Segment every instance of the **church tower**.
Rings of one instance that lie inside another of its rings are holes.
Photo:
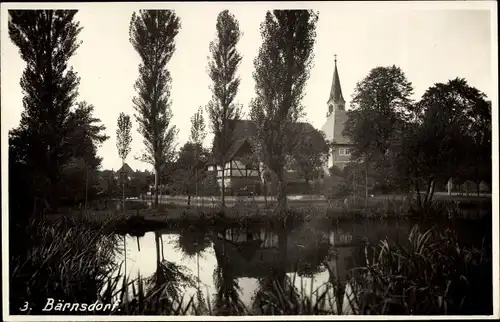
[[[349,139],[343,135],[344,126],[348,118],[345,108],[346,103],[342,93],[341,84],[337,64],[337,58],[335,54],[333,76],[329,97],[327,103],[327,108],[326,121],[321,130],[326,134],[326,139],[333,142],[333,147],[327,164],[325,164],[324,169],[327,174],[330,167],[335,166],[341,169],[349,162],[351,149],[352,145]]]
[[[340,110],[345,111],[345,101],[343,97],[340,81],[337,65],[337,59],[335,54],[334,65],[335,63],[333,77],[329,98],[327,102],[328,109],[327,118],[336,110]]]

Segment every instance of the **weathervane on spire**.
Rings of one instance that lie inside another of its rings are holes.
[[[334,59],[336,65],[337,62],[337,56],[338,55],[334,54]]]

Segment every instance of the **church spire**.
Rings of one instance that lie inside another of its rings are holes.
[[[335,64],[333,77],[330,94],[329,99],[327,103],[329,106],[336,105],[336,108],[344,109],[342,108],[345,103],[342,93],[340,81],[337,66],[337,56],[335,53],[334,58]]]

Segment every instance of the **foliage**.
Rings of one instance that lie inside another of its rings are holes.
[[[365,163],[366,167],[379,174],[379,181],[398,186],[397,174],[393,162],[395,157],[391,157],[395,147],[399,144],[398,140],[404,132],[401,128],[402,123],[415,117],[413,102],[410,98],[413,93],[413,86],[406,78],[405,74],[399,67],[391,66],[387,67],[378,67],[371,70],[367,77],[356,85],[351,104],[351,109],[348,113],[348,119],[345,125],[344,134],[356,144],[353,155],[354,160]]]
[[[32,310],[30,314],[40,315],[48,297],[71,303],[92,303],[99,299],[99,292],[108,282],[109,275],[119,267],[111,261],[116,251],[115,244],[117,240],[116,236],[103,235],[102,232],[66,221],[53,222],[49,224],[45,222],[31,221],[27,229],[30,233],[25,236],[30,239],[29,246],[20,257],[12,257],[10,263],[10,306],[11,314],[23,314],[18,309],[24,306],[24,301],[29,301]]]
[[[132,124],[130,118],[130,116],[125,114],[126,113],[121,112],[117,120],[116,140],[116,144],[118,152],[120,159],[125,160],[130,152],[130,146],[132,139],[131,132]]]
[[[206,129],[205,120],[203,114],[203,110],[200,106],[196,113],[192,116],[191,121],[191,125],[190,140],[195,143],[201,145],[202,145],[206,137]]]
[[[209,151],[196,143],[186,142],[179,152],[178,157],[172,166],[173,168],[171,176],[172,180],[172,186],[174,190],[184,193],[190,197],[196,190],[197,185],[202,182],[206,175],[206,165],[209,155]]]
[[[25,165],[33,179],[35,197],[40,197],[49,202],[51,208],[55,210],[58,205],[58,191],[61,178],[61,166],[67,163],[71,156],[71,148],[74,144],[69,139],[71,133],[74,129],[70,121],[71,108],[75,105],[78,93],[79,78],[72,68],[68,68],[68,61],[74,55],[80,44],[77,39],[81,29],[78,22],[73,20],[77,10],[10,10],[8,26],[10,39],[19,50],[20,56],[26,63],[26,67],[23,73],[20,84],[23,91],[23,110],[19,127],[11,131],[11,144],[20,144],[15,149],[19,162]]]
[[[97,155],[97,150],[109,137],[103,133],[107,128],[100,123],[101,120],[93,116],[94,106],[84,101],[78,104],[75,110],[71,111],[69,117],[68,124],[72,129],[69,135],[69,140],[71,143],[71,156],[67,163],[62,165],[60,188],[59,196],[62,202],[71,202],[71,200],[80,202],[87,198],[92,199],[97,195],[98,170],[103,159]]]
[[[464,79],[457,78],[444,83],[437,83],[426,91],[419,102],[415,103],[410,99],[412,87],[398,67],[377,67],[356,87],[352,107],[344,132],[355,144],[354,161],[362,162],[379,184],[395,190],[415,193],[417,210],[424,214],[432,202],[436,185],[443,185],[451,178],[456,178],[458,182],[468,179],[475,181],[478,188],[481,181],[489,181],[491,177],[491,105],[486,100],[484,94],[475,88],[468,85]]]
[[[313,128],[306,127],[304,132],[300,133],[300,137],[297,141],[292,153],[292,159],[293,169],[296,169],[300,177],[304,178],[307,183],[323,176],[323,166],[328,160],[330,149],[329,144],[328,144],[324,133],[318,131]]]
[[[212,152],[218,165],[224,166],[226,162],[226,155],[233,142],[233,137],[235,122],[241,118],[241,107],[234,102],[240,84],[240,80],[236,74],[237,70],[242,58],[236,48],[241,36],[238,21],[227,9],[219,13],[216,24],[217,36],[216,40],[211,42],[209,48],[211,55],[208,67],[208,72],[212,82],[211,90],[212,92],[212,98],[206,107],[210,120],[210,125],[214,135]],[[221,204],[223,208],[225,201],[224,171],[222,175]]]
[[[485,248],[465,247],[459,243],[453,232],[448,231],[442,236],[431,229],[421,233],[416,225],[410,233],[407,245],[402,245],[386,240],[380,242],[380,246],[373,251],[373,259],[369,260],[368,249],[366,253],[367,259],[366,266],[358,271],[354,277],[355,293],[358,300],[359,314],[386,314],[390,315],[405,314],[427,315],[436,314],[451,315],[474,314],[492,314],[492,301],[491,284],[492,272],[491,251]],[[481,298],[476,296],[482,294]]]
[[[189,257],[194,256],[202,252],[206,249],[211,246],[211,241],[210,237],[208,233],[205,229],[201,229],[201,227],[195,228],[188,227],[190,228],[181,228],[179,235],[178,241],[178,246],[182,251],[185,254]]]
[[[140,10],[138,14],[134,12],[130,21],[130,42],[141,58],[141,63],[139,67],[139,77],[135,84],[137,95],[133,100],[134,107],[137,113],[135,117],[139,125],[138,132],[142,135],[145,148],[141,160],[154,166],[155,174],[155,208],[158,204],[158,190],[160,174],[163,166],[174,158],[175,138],[178,132],[175,126],[171,124],[172,115],[170,97],[170,86],[171,78],[167,66],[175,50],[175,39],[180,29],[180,20],[172,10]]]
[[[315,30],[318,17],[314,12],[305,10],[276,10],[267,12],[265,19],[261,26],[261,34],[263,42],[254,61],[255,69],[253,74],[256,84],[256,95],[251,104],[250,118],[255,122],[257,129],[257,139],[261,148],[264,163],[277,177],[279,185],[277,211],[283,211],[286,207],[286,186],[284,175],[287,156],[293,149],[295,145],[294,138],[298,137],[291,125],[296,123],[303,113],[303,107],[301,103],[304,89],[312,63],[314,42],[316,34]]]

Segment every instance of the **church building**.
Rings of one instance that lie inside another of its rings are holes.
[[[349,163],[351,155],[351,150],[353,145],[349,138],[346,137],[342,134],[348,117],[347,112],[345,109],[346,102],[343,96],[337,64],[336,54],[335,56],[335,63],[331,88],[329,98],[327,102],[327,108],[326,121],[321,129],[325,134],[327,140],[333,142],[333,147],[327,164],[324,171],[328,173],[328,169],[335,166],[342,170],[348,162]]]

